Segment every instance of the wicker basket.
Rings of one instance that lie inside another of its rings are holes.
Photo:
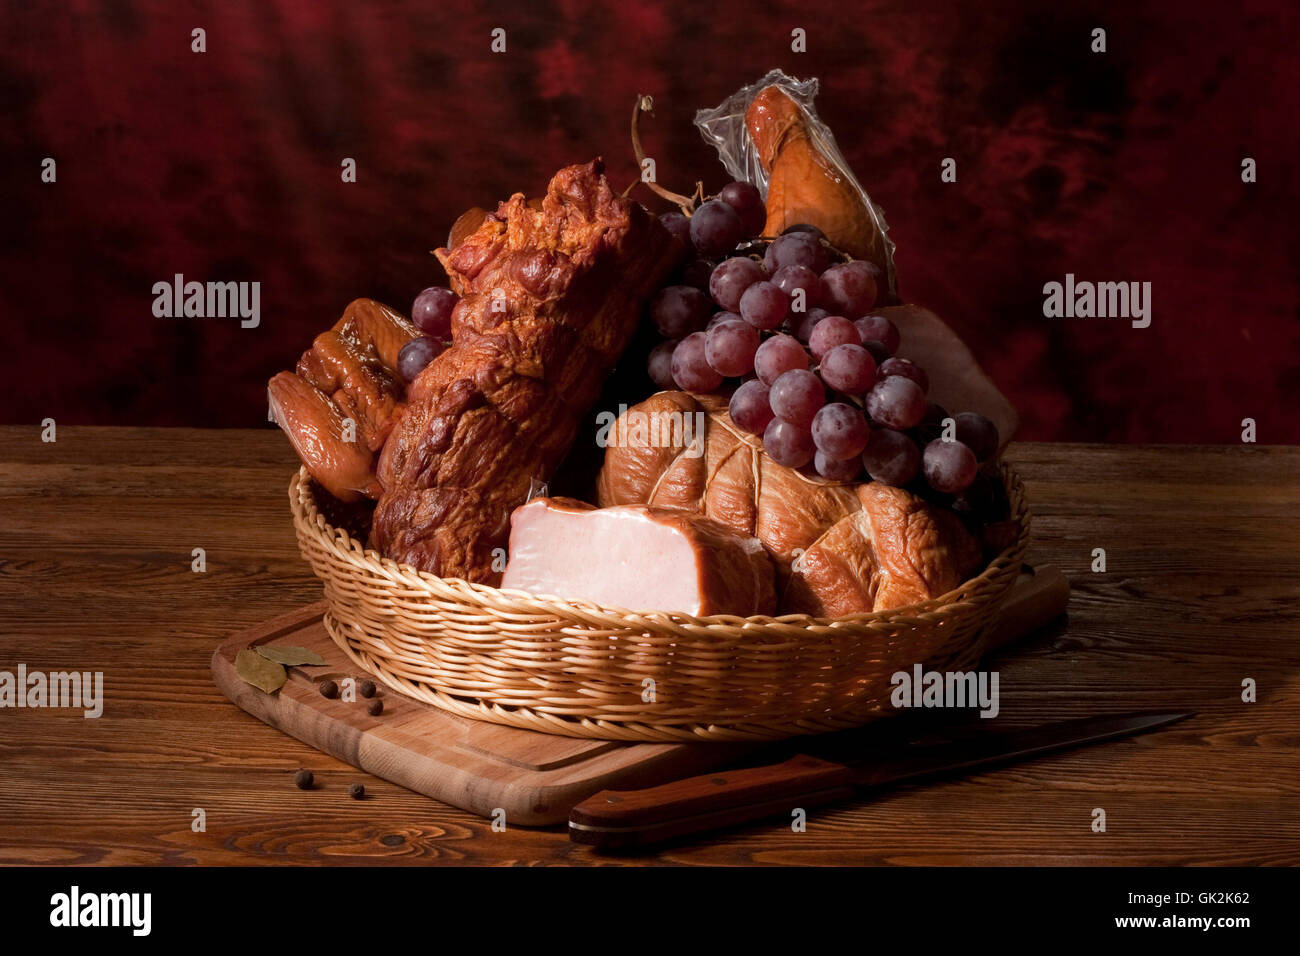
[[[1012,515],[1020,520],[1020,537],[979,575],[944,596],[905,608],[829,620],[801,615],[750,618],[631,612],[436,577],[383,557],[325,519],[316,506],[313,483],[304,468],[291,480],[289,492],[300,549],[323,584],[328,607],[324,622],[333,639],[357,665],[397,691],[466,717],[573,737],[659,742],[775,739],[848,728],[892,712],[890,675],[918,664],[940,670],[968,668],[981,656],[984,633],[1017,577],[1029,537],[1029,517],[1019,476],[1002,464]]]

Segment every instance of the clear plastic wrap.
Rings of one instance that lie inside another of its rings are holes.
[[[733,178],[753,183],[766,198],[768,191],[768,178],[746,126],[746,112],[757,94],[769,86],[776,86],[786,93],[804,114],[813,143],[859,195],[882,241],[891,293],[897,293],[897,281],[893,258],[894,243],[887,236],[887,225],[882,210],[874,204],[849,167],[830,130],[818,117],[813,102],[819,88],[819,79],[798,80],[779,70],[772,70],[753,84],[741,88],[715,108],[697,111],[694,122],[704,139],[715,148],[723,165]]]

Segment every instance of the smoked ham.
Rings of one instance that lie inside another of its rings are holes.
[[[512,516],[508,561],[500,587],[638,611],[667,611],[699,616],[720,614],[742,616],[772,614],[776,607],[772,561],[759,541],[699,515],[675,510],[630,506],[597,509],[573,498],[537,498],[516,509]]]
[[[453,248],[436,251],[461,299],[452,316],[452,347],[434,359],[410,386],[407,407],[382,450],[377,475],[383,489],[373,518],[372,544],[386,556],[438,575],[492,584],[500,579],[493,557],[506,543],[509,513],[554,472],[570,448],[610,369],[628,344],[647,298],[660,286],[681,252],[675,240],[642,206],[613,192],[598,161],[558,171],[538,208],[517,193]]]
[[[292,372],[279,372],[267,385],[272,416],[290,439],[297,454],[314,478],[341,502],[379,497],[380,487],[374,472],[374,459],[404,408],[405,388],[396,370],[398,352],[419,333],[405,317],[374,300],[359,299],[352,302],[332,329],[318,336]]]
[[[776,236],[793,224],[810,224],[819,227],[832,245],[853,258],[871,260],[894,287],[894,272],[890,247],[876,215],[851,173],[837,164],[820,145],[810,118],[782,87],[773,84],[759,91],[745,112],[745,124],[762,167],[768,176],[765,235]]]
[[[953,513],[928,504],[904,490],[871,483],[858,486],[817,481],[773,462],[763,451],[760,440],[737,429],[727,414],[725,396],[664,391],[625,411],[613,425],[596,491],[601,507],[636,504],[696,512],[741,534],[757,536],[774,559],[780,611],[829,617],[904,606],[948,592],[979,570],[981,547]],[[702,412],[702,428],[691,428],[692,440],[686,447],[655,438],[675,434],[669,423],[696,419]]]

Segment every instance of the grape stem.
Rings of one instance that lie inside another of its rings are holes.
[[[828,240],[823,238],[819,241],[824,247],[828,249],[837,256],[844,262],[850,262],[854,261],[853,256],[837,248]]]
[[[703,183],[697,181],[694,193],[688,197],[664,188],[654,181],[639,178],[626,188],[622,195],[627,196],[636,185],[643,183],[657,195],[678,206],[685,216],[690,217],[704,198]],[[639,120],[642,112],[653,114],[653,98],[648,95],[639,95],[634,105],[631,121],[631,138],[638,169],[643,169],[646,156],[641,142],[639,130]]]

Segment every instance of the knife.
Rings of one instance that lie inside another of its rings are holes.
[[[777,764],[704,774],[637,791],[601,791],[572,808],[568,831],[573,841],[606,850],[625,850],[649,846],[663,841],[779,815],[789,816],[795,808],[808,808],[845,800],[861,793],[921,779],[1025,759],[1042,754],[1147,732],[1189,717],[1190,713],[1154,713],[1148,712],[1082,718],[1013,731],[980,731],[961,739],[886,753],[870,752],[841,763],[803,753]]]

